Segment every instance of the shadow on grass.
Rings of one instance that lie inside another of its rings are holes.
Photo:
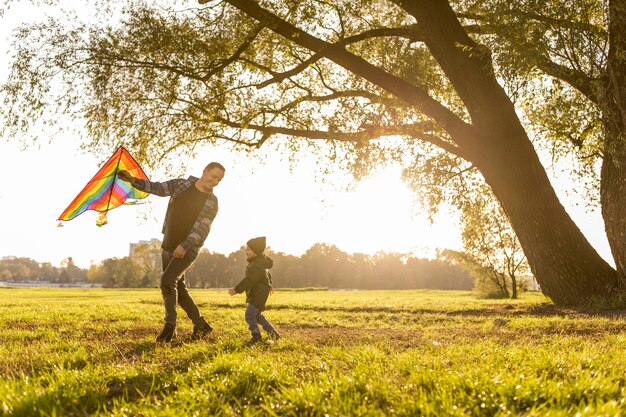
[[[320,312],[367,313],[410,314],[419,315],[437,315],[471,317],[482,317],[521,316],[544,317],[595,317],[626,318],[626,310],[604,310],[588,307],[561,307],[548,303],[530,306],[515,304],[492,304],[487,307],[448,310],[427,308],[398,308],[383,306],[371,306],[367,307],[355,306],[348,307],[274,304],[267,306],[267,310],[313,311]],[[213,308],[235,309],[242,309],[241,304],[215,303],[207,304]]]
[[[320,346],[349,347],[377,344],[398,350],[412,349],[416,348],[421,349],[428,346],[440,347],[450,345],[481,343],[488,340],[501,345],[541,345],[555,337],[564,337],[583,338],[587,340],[602,340],[611,335],[624,333],[624,325],[619,323],[607,323],[602,326],[586,325],[572,326],[566,323],[544,327],[532,327],[514,328],[506,325],[500,326],[488,322],[485,326],[469,327],[464,326],[452,327],[432,327],[421,329],[373,328],[334,326],[292,325],[284,325],[279,328],[288,339],[280,342],[284,344],[293,342],[297,347],[302,344]]]
[[[329,306],[277,304],[268,305],[267,310],[281,310],[304,311],[359,313],[422,314],[437,314],[449,316],[484,317],[508,315],[515,316],[552,317],[593,317],[626,318],[626,308],[610,308],[590,306],[570,307],[558,306],[548,302],[530,305],[502,302],[474,308],[467,308],[447,310],[444,308],[438,309],[417,307],[411,308],[380,306]],[[243,309],[242,303],[197,302],[199,307],[204,308]],[[139,300],[140,304],[162,304],[162,301],[148,300]]]

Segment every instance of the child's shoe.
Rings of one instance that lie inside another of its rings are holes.
[[[247,346],[251,346],[256,344],[262,342],[262,338],[260,334],[258,333],[253,333],[251,339],[246,342],[245,345]]]

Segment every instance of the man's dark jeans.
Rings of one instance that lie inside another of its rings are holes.
[[[160,285],[165,309],[165,322],[176,326],[177,314],[176,307],[178,302],[195,326],[203,322],[203,319],[196,304],[189,293],[185,283],[184,273],[196,259],[197,255],[190,256],[186,255],[182,258],[174,258],[172,253],[167,251],[162,251],[162,258],[163,272]]]

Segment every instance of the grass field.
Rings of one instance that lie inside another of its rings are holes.
[[[244,297],[229,297],[225,291],[191,290],[214,331],[206,340],[190,342],[192,326],[181,310],[176,342],[166,346],[153,342],[160,329],[163,312],[159,290],[51,289],[4,289],[0,289],[0,416],[199,416],[214,415],[237,416],[387,416],[391,415],[424,416],[496,415],[607,416],[626,415],[626,312],[556,308],[539,294],[525,294],[517,301],[480,301],[464,291],[278,291],[271,299],[266,315],[284,336],[281,340],[248,348],[243,345],[249,337],[243,318]]]

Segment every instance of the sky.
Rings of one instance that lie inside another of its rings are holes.
[[[349,253],[358,252],[372,254],[383,250],[431,257],[441,248],[461,249],[460,230],[454,214],[445,211],[430,225],[419,205],[419,198],[402,182],[400,168],[396,166],[378,167],[370,176],[347,191],[344,186],[352,181],[345,175],[324,178],[314,160],[301,155],[292,171],[284,157],[272,153],[270,148],[260,150],[260,154],[237,153],[224,146],[202,148],[198,158],[179,161],[188,175],[199,175],[209,161],[218,161],[228,169],[224,179],[215,190],[220,209],[204,247],[209,250],[227,254],[237,250],[251,237],[265,235],[271,248],[275,251],[299,255],[318,242],[330,243]],[[108,213],[108,225],[98,228],[95,224],[97,213],[89,211],[58,228],[56,219],[110,155],[97,155],[80,152],[79,145],[85,139],[78,136],[58,135],[49,143],[43,142],[23,149],[17,138],[0,138],[0,257],[10,256],[25,257],[58,265],[70,255],[78,266],[84,267],[107,258],[127,256],[130,243],[161,237],[161,226],[168,199],[150,195],[142,205],[118,207]],[[554,181],[555,187],[568,211],[591,242],[605,259],[611,259],[599,212],[586,212],[581,202],[564,193],[579,186],[566,180]],[[27,18],[32,11],[0,10],[0,50],[5,53],[11,28]],[[146,171],[152,181],[162,181],[170,178],[163,173]],[[8,59],[0,62],[0,83],[6,78]]]
[[[288,162],[278,159],[266,162],[219,147],[205,149],[202,159],[188,161],[187,174],[198,176],[207,162],[218,161],[226,167],[226,175],[214,191],[219,200],[220,209],[204,247],[212,251],[228,254],[239,249],[249,238],[261,235],[267,236],[269,246],[276,251],[300,255],[316,242],[333,243],[346,252],[375,253],[379,251],[391,251],[415,253],[421,256],[432,256],[437,248],[460,247],[458,228],[450,215],[430,225],[415,205],[415,197],[400,179],[400,170],[397,166],[383,169],[356,185],[353,191],[347,192],[342,185],[323,182],[313,162],[305,160],[290,171]],[[1,218],[0,256],[18,256],[58,264],[70,255],[78,266],[85,267],[104,258],[127,256],[129,243],[161,237],[160,230],[168,199],[150,195],[142,205],[122,206],[108,212],[108,224],[100,228],[95,225],[97,213],[88,211],[58,228],[56,219],[110,155],[99,157],[77,151],[77,143],[68,138],[20,151],[12,142],[0,144],[0,178],[4,179],[0,192]],[[155,182],[170,178],[156,176],[148,171],[147,175]],[[341,178],[343,184],[350,179]]]

